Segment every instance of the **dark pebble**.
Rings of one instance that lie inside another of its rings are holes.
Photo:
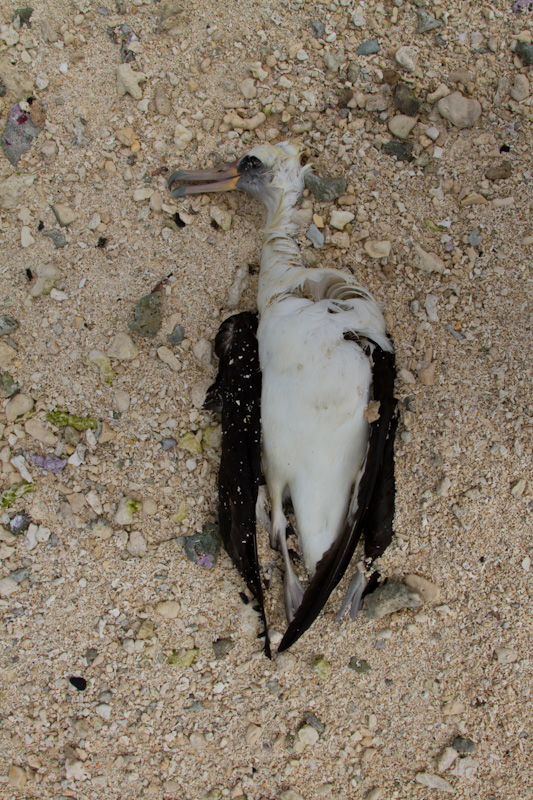
[[[185,334],[185,328],[181,325],[176,325],[172,333],[167,335],[167,341],[173,346],[180,345],[184,338]]]
[[[380,45],[378,41],[371,39],[373,40],[368,40],[359,45],[356,51],[356,55],[368,55],[378,53],[380,50]]]
[[[370,671],[371,667],[366,660],[360,659],[355,656],[351,657],[348,665],[350,669],[351,669],[357,673],[365,673]]]
[[[30,19],[33,13],[33,8],[28,6],[16,9],[13,20],[19,19],[20,25],[26,25],[27,27],[31,27]]]
[[[0,79],[0,97],[4,97],[5,96],[7,92],[7,88],[5,84],[1,78]]]
[[[8,314],[0,316],[0,336],[8,335],[12,333],[19,327],[19,323],[15,318]]]
[[[311,20],[311,25],[317,38],[323,38],[325,31],[325,24],[318,20]]]
[[[400,74],[396,70],[392,69],[384,69],[383,72],[383,81],[388,84],[393,85],[397,83],[400,78]]]
[[[42,235],[52,240],[56,248],[60,249],[60,248],[64,247],[67,243],[66,239],[64,235],[60,230],[54,229],[48,229],[46,230],[42,230]]]
[[[133,319],[128,321],[128,326],[131,330],[136,331],[140,334],[147,337],[152,337],[156,335],[162,323],[162,315],[160,309],[160,294],[157,292],[142,296],[135,306]]]
[[[394,140],[388,142],[383,145],[383,149],[385,153],[391,156],[395,156],[400,161],[405,161],[409,162],[414,160],[414,157],[412,153],[413,145],[409,142],[402,142]]]
[[[435,18],[422,8],[417,8],[416,13],[418,18],[417,31],[419,33],[423,33],[431,31],[442,26],[443,22]]]
[[[98,651],[94,648],[88,648],[85,654],[85,660],[88,666],[89,666],[94,662],[98,655]]]
[[[493,181],[503,180],[509,178],[512,173],[512,164],[508,161],[503,161],[502,163],[494,167],[490,168],[485,172],[485,176],[488,180]]]
[[[87,681],[83,677],[77,676],[73,676],[69,678],[69,683],[75,688],[79,691],[84,691],[87,686]]]
[[[334,178],[323,177],[308,173],[305,177],[305,187],[314,195],[317,200],[324,202],[330,202],[345,194],[347,184],[345,179],[340,177]]]
[[[215,641],[214,641],[212,645],[215,656],[217,659],[221,659],[227,656],[235,646],[235,643],[229,638],[221,638]]]
[[[19,391],[19,387],[14,381],[11,375],[6,371],[2,371],[0,374],[0,385],[4,392],[7,397],[11,397]]]
[[[13,166],[16,166],[21,156],[29,150],[35,138],[40,133],[40,128],[33,123],[29,112],[23,111],[18,103],[11,108],[8,116],[1,142],[1,146],[7,158]]]
[[[483,237],[478,227],[475,227],[468,237],[468,242],[472,247],[476,247],[480,245],[482,241]]]
[[[472,740],[467,739],[460,736],[456,736],[452,743],[452,747],[459,753],[465,754],[474,752],[476,745]]]
[[[352,63],[350,63],[347,69],[347,80],[353,83],[357,83],[359,76],[359,65]]]
[[[413,117],[418,114],[420,106],[420,102],[406,84],[402,83],[398,83],[394,88],[393,93],[393,99],[396,106],[402,114]]]
[[[307,710],[304,714],[304,718],[306,722],[316,730],[319,734],[323,734],[326,727],[324,723],[313,713]]]
[[[528,65],[533,65],[533,44],[528,43],[524,42],[518,42],[515,49],[515,54],[519,56],[524,63]]]
[[[348,104],[352,99],[354,95],[352,90],[347,88],[342,91],[339,96],[338,104],[341,109],[346,109],[348,106]]]
[[[187,537],[185,543],[185,549],[187,557],[190,561],[207,568],[213,568],[216,562],[220,546],[220,539],[218,526],[214,524],[206,524],[201,532],[193,534]]]
[[[20,568],[10,572],[9,576],[14,582],[18,584],[30,578],[30,572],[29,568]]]
[[[11,533],[15,535],[25,532],[28,528],[32,521],[31,517],[24,512],[20,512],[15,515],[9,522]]]

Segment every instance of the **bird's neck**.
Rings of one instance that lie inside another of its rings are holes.
[[[299,247],[294,237],[296,226],[290,221],[299,192],[287,192],[276,198],[277,202],[265,203],[267,210],[267,218],[264,230],[264,239],[259,277],[258,298],[258,308],[260,315],[276,295],[280,295],[287,291],[291,283],[295,270],[301,270],[304,266]]]

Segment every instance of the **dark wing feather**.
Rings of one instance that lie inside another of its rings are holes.
[[[265,652],[270,653],[256,543],[256,503],[261,474],[260,441],[261,437],[260,418],[261,380],[256,333],[257,329],[257,315],[245,311],[222,322],[215,341],[215,351],[220,360],[216,381],[208,390],[204,407],[221,412],[222,440],[218,483],[219,497],[219,518],[220,534],[226,550],[259,604],[266,635]]]
[[[315,574],[304,594],[302,601],[280,644],[278,651],[286,650],[299,639],[315,620],[348,567],[358,542],[363,532],[372,552],[386,547],[392,535],[392,520],[394,512],[394,437],[397,425],[396,402],[393,394],[395,375],[394,354],[386,352],[376,346],[373,353],[373,397],[380,402],[379,419],[371,424],[368,453],[364,472],[358,488],[358,506],[355,517],[351,525],[346,524],[344,529],[318,564]]]

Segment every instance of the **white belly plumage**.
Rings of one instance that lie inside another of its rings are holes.
[[[363,414],[368,402],[371,379],[369,359],[356,342],[344,339],[343,313],[329,313],[327,301],[316,302],[292,297],[272,305],[262,316],[258,329],[259,351],[263,380],[261,401],[264,469],[273,509],[285,496],[290,495],[295,513],[300,542],[307,570],[312,574],[317,563],[336,538],[346,517],[353,488],[365,459],[368,441],[368,425]]]

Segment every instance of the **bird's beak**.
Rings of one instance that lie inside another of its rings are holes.
[[[220,192],[232,190],[237,188],[237,182],[241,176],[237,169],[238,161],[229,163],[221,164],[214,168],[210,169],[194,171],[189,171],[179,170],[173,173],[168,180],[168,186],[173,196],[179,198],[187,195],[214,192]],[[182,185],[172,188],[178,182],[184,184],[199,182],[195,185]]]

